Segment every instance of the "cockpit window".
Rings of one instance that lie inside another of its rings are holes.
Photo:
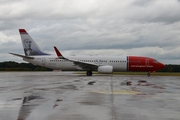
[[[158,63],[158,61],[156,60],[153,61],[154,63]]]

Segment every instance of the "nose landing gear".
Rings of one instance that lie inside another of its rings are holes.
[[[92,76],[92,71],[90,70],[86,72],[87,77],[88,76]]]
[[[151,75],[150,70],[147,74],[147,76],[150,76]]]

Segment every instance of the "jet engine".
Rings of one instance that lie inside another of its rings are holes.
[[[104,66],[99,66],[98,69],[98,73],[107,73],[105,74],[109,73],[113,73],[113,67],[108,65]]]

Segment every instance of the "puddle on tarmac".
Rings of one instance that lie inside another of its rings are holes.
[[[72,82],[81,82],[81,80],[75,80]]]
[[[100,105],[98,103],[94,102],[78,102],[85,105]]]
[[[89,84],[87,85],[93,85],[97,82],[93,81],[91,81],[87,83]]]
[[[11,99],[14,100],[22,100],[22,98],[13,98],[15,99]]]
[[[131,86],[148,86],[152,88],[161,89],[166,89],[164,87],[156,85],[157,84],[150,83],[145,80],[138,80],[137,82],[135,81],[136,82],[132,81],[124,80],[126,81],[121,82],[120,85]]]
[[[59,106],[59,102],[60,102],[64,101],[61,99],[57,99],[55,102],[54,106],[52,107],[55,108],[58,106]]]
[[[63,85],[65,86],[60,86],[61,89],[67,89],[78,90],[78,88],[76,86],[72,85]]]

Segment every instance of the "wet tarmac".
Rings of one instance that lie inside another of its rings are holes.
[[[151,77],[143,76],[136,76],[114,75],[94,75],[90,77],[79,74],[74,74],[70,72],[0,72],[0,120],[180,120],[180,77],[149,76]]]

